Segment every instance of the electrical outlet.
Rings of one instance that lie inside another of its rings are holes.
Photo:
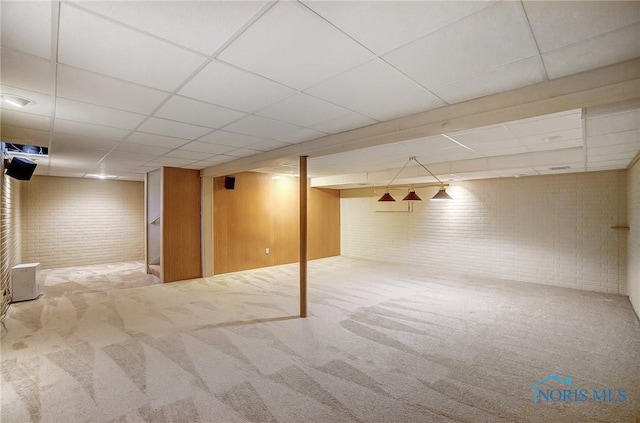
[[[270,253],[270,249],[271,248],[267,247],[265,249],[265,254],[269,254]]]

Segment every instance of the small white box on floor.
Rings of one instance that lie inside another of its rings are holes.
[[[41,293],[42,284],[39,275],[40,263],[29,263],[13,266],[11,273],[11,288],[12,302],[31,300],[37,298]]]

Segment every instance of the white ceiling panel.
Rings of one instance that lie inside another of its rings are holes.
[[[138,131],[143,132],[177,138],[193,140],[211,131],[212,129],[200,126],[197,126],[180,122],[169,120],[152,117],[143,123],[138,129]]]
[[[53,139],[51,148],[54,150],[62,146],[101,149],[109,150],[117,145],[119,141],[115,140],[109,140],[91,137],[84,134],[76,135],[78,134],[60,133],[53,133]]]
[[[455,147],[459,146],[449,139],[441,135],[436,135],[438,136],[434,136],[416,139],[403,142],[402,143],[406,148],[410,149],[414,149],[417,151],[429,151],[434,149],[438,149],[450,147]]]
[[[147,116],[138,114],[76,101],[59,98],[56,104],[56,118],[81,122],[124,129],[135,129]]]
[[[158,39],[119,25],[73,7],[62,2],[60,14],[59,52],[58,58],[61,63],[81,68],[125,80],[160,89],[172,91],[188,76],[192,73],[205,61],[204,57],[190,52]]]
[[[239,119],[245,115],[245,113],[187,98],[179,96],[172,96],[155,114],[155,116],[202,126],[213,128],[219,128]]]
[[[587,120],[586,125],[586,133],[588,137],[605,134],[633,130],[638,128],[640,124],[640,109],[636,109],[614,114],[593,117]]]
[[[327,78],[347,70],[371,57],[372,53],[308,9],[297,2],[279,2],[274,6],[217,57],[222,60],[297,89],[305,89]]]
[[[165,92],[119,80],[83,70],[59,64],[57,72],[57,93],[59,97],[105,106],[122,110],[146,114],[151,113],[169,95]]]
[[[80,6],[175,43],[208,55],[212,54],[219,48],[254,15],[264,6],[267,2],[251,1],[195,1],[185,2],[122,1],[116,2],[108,1],[77,2]],[[188,21],[188,30],[185,30],[185,25]]]
[[[177,148],[189,142],[189,140],[179,138],[163,136],[155,134],[146,133],[140,132],[133,132],[126,138],[126,142],[129,143],[147,145],[168,148],[172,149]]]
[[[4,101],[0,102],[0,109],[7,110],[46,116],[50,116],[51,112],[51,97],[41,93],[4,85],[0,85],[0,93],[14,95],[28,99],[32,101],[32,103],[23,107],[13,105]]]
[[[542,56],[549,78],[553,79],[627,60],[640,56],[640,23],[625,28],[577,43],[567,47],[544,54]]]
[[[291,124],[253,115],[244,118],[226,127],[226,130],[256,137],[264,137],[286,142],[293,143],[319,137],[325,135],[323,133]]]
[[[20,144],[43,146],[48,146],[49,142],[49,132],[41,130],[5,125],[3,121],[0,132],[3,141],[8,141]]]
[[[258,153],[258,151],[256,150],[249,149],[243,148],[239,148],[241,149],[236,149],[224,154],[226,155],[240,158],[241,157],[246,157],[254,155]]]
[[[54,124],[54,131],[58,133],[85,136],[101,139],[120,141],[131,132],[128,130],[92,124],[61,119],[56,118]]]
[[[564,47],[635,23],[640,22],[640,8],[636,1],[566,1],[558,2],[536,1],[525,1],[523,3],[540,51],[544,53]]]
[[[513,134],[503,125],[495,125],[491,126],[480,128],[474,130],[454,133],[446,134],[460,143],[473,147],[477,144],[505,140],[510,140],[515,138]]]
[[[545,142],[525,145],[530,152],[562,149],[578,147],[584,147],[584,141],[580,136],[579,138],[569,139],[564,139],[554,140],[549,142]]]
[[[182,147],[182,148],[174,150],[169,153],[165,154],[164,157],[172,157],[184,159],[188,159],[195,160],[199,161],[207,159],[211,157],[213,153],[198,152],[192,151],[188,151]]]
[[[479,12],[383,56],[387,61],[427,88],[441,87],[482,74],[510,63],[515,63],[537,55],[538,51],[531,35],[521,3],[508,1],[498,3]]]
[[[228,146],[224,145],[216,144],[195,141],[187,144],[181,147],[182,150],[201,153],[216,154],[222,154],[226,153],[235,149],[235,147]]]
[[[217,61],[213,61],[196,75],[180,90],[178,94],[246,112],[254,112],[294,94],[295,90],[256,75],[252,74]]]
[[[575,111],[566,112],[513,122],[506,123],[505,125],[516,137],[525,137],[535,135],[551,133],[557,131],[563,131],[571,129],[580,129],[582,126],[582,115],[581,110],[573,110]]]
[[[636,129],[620,132],[610,133],[602,135],[593,135],[595,136],[588,135],[586,142],[589,147],[596,147],[621,144],[632,143],[640,144],[640,130]],[[640,145],[638,147],[640,150]]]
[[[257,143],[247,145],[247,147],[253,150],[262,151],[268,151],[288,146],[291,144],[273,140],[262,140]]]
[[[2,45],[34,55],[49,59],[51,56],[51,19],[52,3],[48,1],[3,1],[2,4],[0,32],[0,40]]]
[[[6,109],[0,109],[0,120],[3,126],[7,125],[17,127],[27,128],[36,130],[47,131],[50,129],[50,119],[49,117],[20,112]]]
[[[456,82],[445,86],[434,88],[431,91],[448,103],[452,104],[497,93],[506,91],[542,82],[546,79],[546,74],[542,62],[539,57],[531,57],[518,62],[510,63],[501,67],[493,69],[465,80]]]
[[[191,159],[187,159],[163,156],[148,163],[150,165],[154,165],[172,167],[178,167],[190,164],[195,162],[196,160]]]
[[[123,142],[116,145],[115,151],[119,151],[127,153],[158,155],[156,156],[164,155],[172,150],[169,148],[161,147],[139,144],[127,143]]]
[[[550,145],[555,145],[560,142],[578,139],[582,140],[583,136],[583,132],[582,128],[576,128],[564,130],[557,130],[557,127],[555,131],[540,134],[520,137],[519,138],[523,145],[530,146],[545,144]],[[538,123],[543,127],[544,122]],[[546,130],[541,128],[540,131]]]
[[[377,59],[368,62],[305,91],[307,93],[371,117],[387,113],[402,113],[396,110],[406,107],[405,100],[414,96],[412,103],[415,112],[444,105],[439,99],[383,61]]]
[[[224,131],[219,130],[206,135],[197,140],[199,141],[230,146],[237,148],[244,147],[268,140],[247,135]]]
[[[324,121],[335,119],[349,114],[350,112],[343,108],[305,94],[299,93],[284,100],[268,107],[257,113],[261,116],[293,124],[304,127],[309,127]]]
[[[2,78],[2,84],[19,88],[26,89],[50,95],[53,91],[52,68],[49,60],[26,54],[13,50],[2,48],[0,51],[0,70]]]
[[[461,2],[445,1],[382,1],[378,2],[362,1],[304,1],[305,5],[321,15],[330,22],[377,54],[382,54],[432,32],[444,27],[489,5],[489,1],[465,1]]]

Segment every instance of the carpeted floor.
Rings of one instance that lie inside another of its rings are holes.
[[[93,282],[72,281],[82,270],[49,272],[44,298],[12,305],[5,320],[1,348],[2,381],[1,422],[331,422],[638,422],[640,414],[640,324],[626,297],[511,282],[432,277],[427,270],[337,257],[310,262],[309,319],[298,319],[298,265],[288,265],[169,284],[104,291],[100,284],[124,286],[127,278],[139,284],[146,276],[139,271],[124,268],[119,280],[117,265],[101,276],[95,268],[86,272]]]

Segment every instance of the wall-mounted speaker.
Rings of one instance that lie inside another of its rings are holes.
[[[35,170],[37,163],[31,161],[24,158],[14,157],[10,162],[7,169],[6,173],[7,175],[16,179],[26,181],[30,180]]]
[[[235,177],[233,176],[225,176],[225,189],[228,190],[234,190],[235,188]]]

